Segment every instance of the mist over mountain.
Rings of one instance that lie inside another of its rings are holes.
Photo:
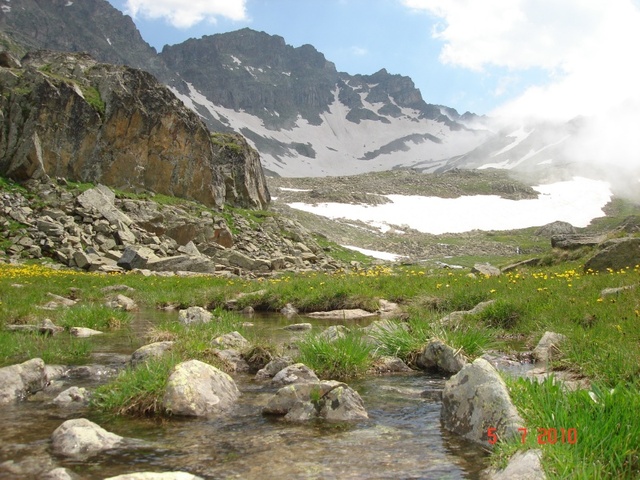
[[[240,132],[260,152],[261,162],[267,173],[280,176],[321,176],[344,175],[409,167],[422,172],[441,172],[456,168],[502,168],[528,175],[537,181],[553,181],[579,174],[610,178],[619,189],[633,194],[636,188],[638,162],[634,162],[634,152],[619,151],[629,135],[608,135],[610,142],[602,142],[600,134],[607,129],[584,117],[568,121],[498,121],[467,112],[462,114],[447,106],[429,104],[409,77],[390,73],[384,69],[370,75],[338,72],[334,64],[311,45],[292,47],[282,37],[248,29],[189,40],[177,45],[167,46],[159,53],[144,41],[131,18],[123,14],[104,0],[74,2],[66,0],[13,0],[0,10],[0,31],[4,48],[21,54],[30,49],[43,48],[68,51],[86,51],[99,61],[128,65],[149,71],[169,87],[189,107],[198,113],[212,130]]]

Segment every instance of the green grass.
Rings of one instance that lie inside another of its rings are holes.
[[[364,375],[371,365],[373,360],[374,347],[358,332],[350,331],[343,337],[330,341],[320,336],[310,335],[297,343],[300,353],[297,360],[314,370],[320,379],[345,380],[350,379]]]
[[[15,332],[0,330],[0,366],[22,363],[32,358],[40,358],[47,364],[80,364],[87,361],[91,352],[91,344],[84,339],[78,339],[65,332],[52,337],[43,335],[39,333]]]
[[[559,382],[548,379],[541,383],[521,379],[517,380],[507,379],[510,393],[525,422],[528,434],[523,445],[522,438],[510,443],[500,445],[494,457],[497,461],[504,460],[517,449],[542,448],[546,474],[551,479],[634,479],[640,477],[640,423],[636,417],[640,408],[640,398],[637,385],[619,384],[613,390],[598,384],[592,386],[592,390],[566,391]],[[543,432],[537,429],[556,429],[557,443],[539,443],[548,441]],[[577,442],[569,444],[569,436],[563,438],[561,429],[577,429]]]
[[[92,396],[91,405],[95,408],[102,411],[120,415],[145,416],[151,416],[163,414],[162,399],[171,370],[179,361],[179,357],[171,355],[166,355],[160,358],[151,360],[136,367],[130,367],[120,373],[116,379],[97,388]]]
[[[93,304],[86,305],[80,304],[60,311],[60,315],[55,323],[60,326],[65,328],[78,327],[90,328],[96,330],[103,330],[120,328],[128,324],[131,320],[131,316],[128,312],[111,308],[100,304],[97,305]]]

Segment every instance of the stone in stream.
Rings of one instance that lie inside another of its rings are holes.
[[[163,407],[169,413],[174,415],[202,417],[220,414],[231,408],[241,394],[232,378],[227,374],[212,366],[197,360],[191,360],[176,365],[168,379],[163,400]]]
[[[103,332],[88,328],[82,327],[70,327],[70,334],[79,338],[85,338],[97,335],[103,334]]]
[[[130,362],[132,366],[136,366],[142,363],[146,363],[149,359],[156,359],[161,357],[172,349],[175,342],[171,341],[163,341],[161,342],[155,342],[138,348],[131,356]]]
[[[204,480],[203,478],[186,472],[138,472],[126,474],[106,478],[103,480]]]
[[[118,294],[116,297],[109,301],[107,301],[105,305],[110,308],[112,308],[127,311],[133,311],[139,308],[138,307],[134,300],[122,294]]]
[[[368,415],[365,409],[363,401],[357,392],[344,383],[333,381],[319,381],[315,382],[299,383],[286,386],[280,389],[263,409],[263,413],[269,415],[283,415],[285,420],[296,421],[304,421],[316,419],[322,419],[332,421],[355,421],[367,419]]]
[[[68,457],[88,457],[97,453],[114,448],[122,444],[124,439],[123,437],[107,431],[98,425],[84,418],[79,418],[65,421],[52,433],[52,447],[55,454]]]
[[[298,324],[293,324],[283,327],[284,330],[295,331],[304,331],[311,330],[313,326],[309,323],[296,323]]]
[[[80,407],[88,405],[90,397],[90,393],[85,388],[81,387],[73,386],[62,392],[53,399],[53,402],[56,406],[65,408],[72,407]]]
[[[491,364],[482,358],[477,358],[473,363],[465,365],[460,371],[446,382],[442,395],[441,420],[444,428],[465,438],[489,448],[488,437],[488,428],[496,428],[496,433],[500,440],[519,435],[518,428],[523,427],[523,422],[511,400],[505,383]]]
[[[272,360],[256,373],[255,378],[256,380],[261,381],[268,380],[272,378],[279,372],[285,368],[293,364],[291,357],[286,356],[284,357],[278,357]]]
[[[453,374],[459,372],[467,362],[466,358],[460,352],[445,344],[441,340],[433,339],[426,345],[416,358],[415,363],[419,368],[426,370],[431,370],[435,369],[444,373]]]
[[[297,383],[310,382],[317,382],[319,379],[313,370],[301,363],[295,363],[284,368],[275,375],[272,380],[273,385],[279,386]]]
[[[76,480],[78,477],[73,473],[65,468],[60,467],[49,471],[39,476],[39,480]]]
[[[44,360],[37,358],[23,363],[0,368],[0,405],[8,404],[25,398],[29,395],[41,390],[46,386],[47,381]]]
[[[512,456],[505,468],[497,471],[493,469],[486,470],[485,473],[489,480],[544,480],[547,478],[541,463],[542,452],[539,450],[528,450],[524,452],[518,452]]]
[[[319,312],[313,312],[305,314],[306,316],[314,318],[328,319],[347,320],[353,320],[365,318],[368,318],[379,315],[376,313],[372,313],[362,309],[342,309],[338,310]]]

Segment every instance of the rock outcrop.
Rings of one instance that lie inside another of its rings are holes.
[[[211,207],[221,207],[225,204],[254,208],[266,208],[270,198],[258,155],[240,135],[226,134],[222,138],[212,135],[200,118],[148,73],[130,68],[98,63],[86,54],[57,53],[46,51],[29,52],[22,60],[22,69],[0,68],[0,174],[21,181],[33,178],[61,177],[84,182],[99,182],[129,191],[148,191],[196,200]]]

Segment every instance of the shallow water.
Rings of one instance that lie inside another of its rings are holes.
[[[94,414],[87,410],[62,411],[42,398],[0,409],[0,462],[11,460],[28,468],[20,474],[0,471],[0,478],[29,478],[28,471],[64,466],[79,474],[82,478],[95,479],[136,471],[157,471],[184,470],[207,478],[276,479],[382,479],[417,478],[475,479],[484,467],[485,453],[481,448],[441,430],[439,392],[443,389],[444,377],[420,373],[373,377],[349,383],[361,394],[370,417],[367,421],[349,424],[306,423],[294,424],[261,415],[261,409],[276,389],[256,382],[248,375],[234,376],[242,395],[235,408],[226,416],[215,419],[180,419],[160,420],[117,418]],[[85,417],[122,436],[143,440],[145,444],[129,449],[112,450],[83,461],[72,461],[50,455],[50,435],[66,418]],[[102,351],[96,357],[103,360],[110,358],[117,363],[122,357],[106,352],[131,353],[141,340],[140,333],[163,314],[145,311],[133,321],[132,332],[121,332],[104,337]],[[311,322],[317,328],[340,322],[311,320],[301,317],[289,320],[283,317],[253,317],[255,329],[282,339],[296,334],[280,330],[288,323]],[[82,378],[68,379],[69,386],[96,383]]]

